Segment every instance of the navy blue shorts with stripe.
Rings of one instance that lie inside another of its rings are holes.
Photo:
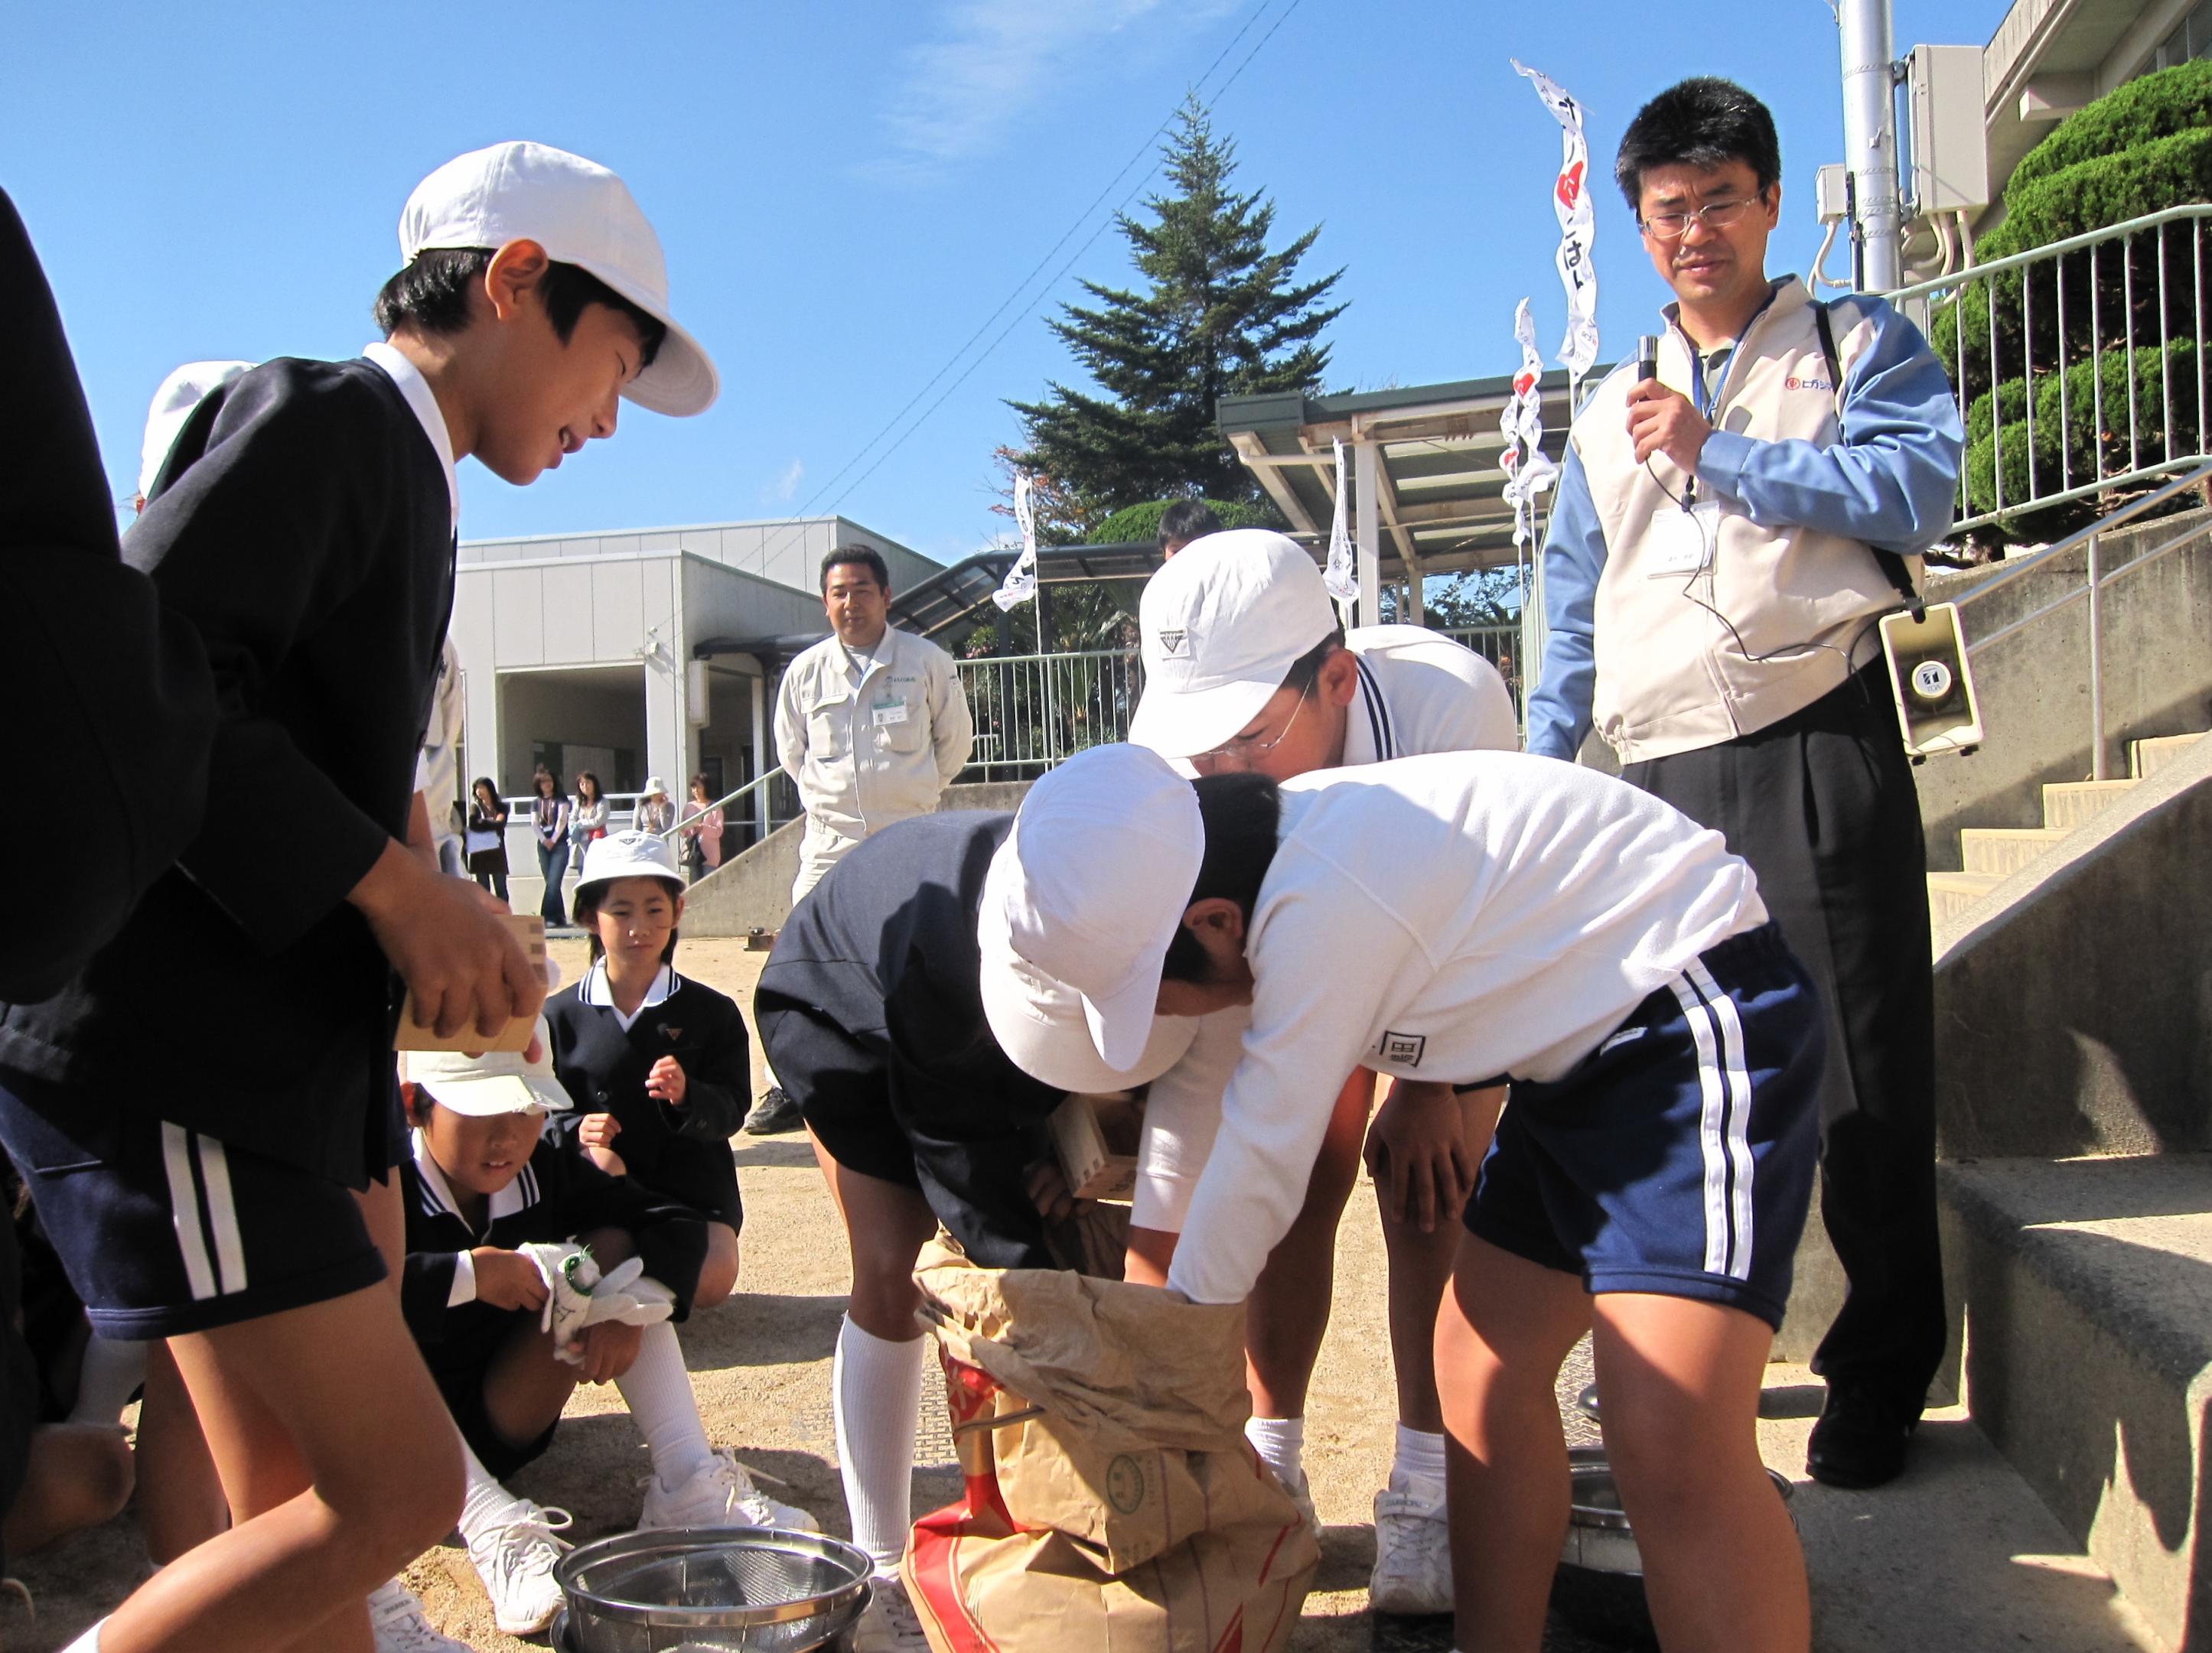
[[[1581,1275],[1589,1293],[1645,1293],[1718,1301],[1780,1326],[1817,1166],[1819,1094],[1826,1037],[1814,986],[1771,923],[1717,945],[1644,1002],[1577,1067],[1556,1082],[1515,1081],[1464,1220],[1475,1236],[1544,1267]]]
[[[365,1226],[356,1194],[338,1184],[94,1096],[11,1074],[0,1087],[0,1141],[29,1185],[39,1214],[96,1332],[114,1339],[146,1339],[200,1332],[343,1296],[384,1279],[386,1270]]]

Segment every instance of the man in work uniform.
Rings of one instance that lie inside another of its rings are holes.
[[[1615,172],[1658,272],[1675,294],[1650,381],[1624,366],[1601,384],[1574,423],[1544,554],[1549,641],[1528,716],[1528,750],[1571,761],[1593,725],[1620,758],[1623,777],[1717,831],[1752,866],[1773,918],[1820,989],[1831,1029],[1822,1104],[1821,1212],[1850,1289],[1813,1362],[1829,1394],[1808,1450],[1810,1473],[1838,1486],[1875,1486],[1899,1473],[1946,1337],[1935,1196],[1932,987],[1923,828],[1875,623],[1912,590],[1911,561],[1948,530],[1964,439],[1945,373],[1916,328],[1881,300],[1854,296],[1821,306],[1794,276],[1770,282],[1763,256],[1779,214],[1779,148],[1770,112],[1730,82],[1694,78],[1662,93],[1638,114],[1623,139]]]
[[[779,760],[797,787],[806,814],[793,903],[797,905],[853,846],[887,825],[934,811],[944,790],[967,763],[973,744],[973,722],[951,657],[935,644],[888,626],[889,581],[886,563],[872,548],[833,548],[821,565],[822,596],[833,634],[800,654],[786,670],[778,692],[774,729]],[[769,1071],[769,1087],[744,1123],[746,1132],[760,1135],[797,1129],[799,1108]]]

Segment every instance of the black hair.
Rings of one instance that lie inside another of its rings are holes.
[[[444,335],[461,332],[469,324],[471,291],[479,284],[495,254],[491,249],[425,249],[384,284],[371,307],[375,324],[388,336],[410,320],[427,333]],[[556,336],[564,345],[569,341],[585,307],[595,303],[628,318],[639,333],[641,368],[651,366],[667,335],[667,325],[578,265],[550,261],[537,289]]]
[[[1203,500],[1192,499],[1176,501],[1162,512],[1158,532],[1158,548],[1164,553],[1170,548],[1223,530],[1223,525],[1216,513]]]
[[[1711,169],[1740,160],[1753,170],[1761,198],[1781,176],[1778,136],[1768,107],[1742,87],[1722,77],[1700,76],[1686,79],[1656,95],[1639,110],[1625,132],[1616,159],[1615,177],[1632,213],[1640,219],[1642,179],[1645,171],[1673,164]]]
[[[1279,788],[1272,779],[1249,772],[1201,777],[1194,783],[1204,828],[1204,851],[1198,875],[1186,905],[1210,899],[1227,899],[1237,904],[1248,928],[1261,885],[1276,852],[1280,808]],[[1206,978],[1211,964],[1189,928],[1179,924],[1165,956],[1162,976],[1167,980],[1197,983]]]
[[[556,799],[562,796],[562,789],[559,774],[541,762],[533,770],[530,790],[533,799],[539,797],[538,783],[541,779],[550,781],[552,787],[552,795]]]
[[[596,804],[605,801],[605,796],[599,778],[595,772],[586,770],[577,772],[576,780],[580,800],[583,785],[586,781],[590,784],[591,794],[588,802]]]
[[[495,801],[500,801],[500,793],[495,782],[489,777],[478,777],[471,784],[470,790],[472,799],[480,788],[489,790]]]
[[[872,548],[863,545],[834,547],[824,557],[820,566],[820,587],[825,596],[831,572],[840,566],[866,566],[880,588],[888,593],[890,584],[887,566],[880,554]]]
[[[594,923],[600,899],[606,891],[621,880],[610,879],[577,887],[569,899],[572,921],[586,931],[592,962],[597,963],[604,955],[604,946],[597,932]],[[686,891],[682,880],[655,874],[641,873],[630,875],[650,877],[663,887],[673,901],[681,901]],[[665,965],[672,963],[680,935],[680,927],[672,928],[660,961]]]
[[[1294,690],[1302,695],[1312,687],[1322,666],[1330,657],[1345,646],[1345,631],[1340,622],[1322,640],[1292,663],[1279,687]]]

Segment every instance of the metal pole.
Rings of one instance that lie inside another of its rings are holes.
[[[1884,293],[1902,285],[1902,231],[1897,170],[1893,61],[1889,0],[1838,0],[1846,164],[1855,181],[1858,225],[1863,252],[1863,290]]]
[[[1363,627],[1378,624],[1381,620],[1379,498],[1377,488],[1378,447],[1371,439],[1359,439],[1354,449],[1355,511],[1355,535],[1357,548],[1357,572],[1359,590],[1355,623]]]
[[[2102,781],[2107,778],[2101,663],[2101,589],[2100,549],[2100,536],[2092,535],[2087,546],[2089,648],[2089,683],[2092,726],[2092,780]]]

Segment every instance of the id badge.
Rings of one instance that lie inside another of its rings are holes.
[[[876,728],[887,728],[904,724],[909,718],[909,708],[904,699],[878,699],[872,705],[872,723]]]
[[[1647,560],[1650,577],[1682,576],[1698,572],[1708,566],[1720,518],[1720,508],[1717,501],[1703,500],[1686,511],[1669,504],[1656,513],[1653,521],[1650,553]]]

